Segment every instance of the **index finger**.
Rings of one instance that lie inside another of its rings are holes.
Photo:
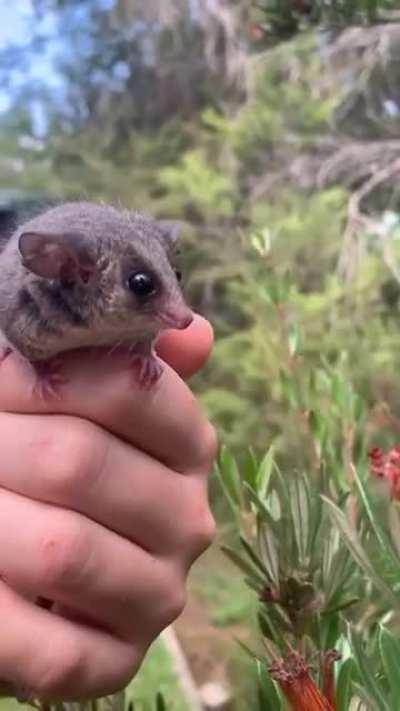
[[[16,356],[9,357],[0,367],[0,410],[18,413],[37,413],[74,415],[94,422],[144,451],[177,471],[208,469],[215,455],[216,439],[214,431],[190,390],[173,369],[166,364],[159,382],[150,390],[142,390],[134,383],[127,359],[121,353],[109,354],[102,351],[91,351],[86,353],[76,352],[65,354],[62,367],[68,382],[60,388],[60,399],[54,398],[44,400],[32,394],[33,375],[29,368]]]

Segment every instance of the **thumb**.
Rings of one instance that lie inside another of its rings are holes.
[[[188,379],[203,367],[210,355],[212,350],[214,339],[213,330],[211,324],[205,319],[195,313],[193,321],[189,327],[183,331],[173,330],[169,330],[162,333],[157,341],[156,350],[159,357],[167,363],[184,379]]]

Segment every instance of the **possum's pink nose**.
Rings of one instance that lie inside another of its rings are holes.
[[[179,325],[176,327],[182,330],[187,328],[192,323],[193,319],[193,313],[189,310],[186,315],[183,316],[179,322]]]
[[[192,311],[185,307],[168,311],[166,310],[161,314],[161,318],[164,323],[171,328],[175,329],[182,330],[186,329],[192,322],[194,317]]]

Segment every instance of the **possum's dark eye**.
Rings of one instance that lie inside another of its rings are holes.
[[[182,280],[182,272],[179,270],[175,270],[175,274],[178,281],[179,282],[183,281]]]
[[[144,271],[131,274],[128,279],[128,287],[137,297],[142,298],[146,298],[152,296],[156,291],[156,286],[155,281],[152,275],[147,272]]]

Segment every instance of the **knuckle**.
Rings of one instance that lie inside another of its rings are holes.
[[[37,449],[37,467],[45,479],[46,487],[50,487],[57,497],[67,497],[78,488],[87,487],[88,483],[94,478],[99,470],[99,438],[95,437],[96,429],[91,423],[78,421],[68,424],[61,433],[58,429],[40,443]]]
[[[35,685],[35,691],[39,698],[43,698],[56,697],[79,684],[85,672],[86,661],[84,657],[83,651],[77,641],[72,636],[63,639],[62,648],[57,650],[57,654],[50,654],[43,669],[38,675]]]
[[[215,538],[217,529],[215,520],[210,508],[207,495],[207,489],[204,479],[189,479],[183,482],[182,497],[182,514],[176,527],[177,533],[177,541],[179,544],[182,552],[189,555],[189,559],[193,561],[200,555],[211,545]]]
[[[201,506],[197,505],[195,515],[191,521],[191,528],[188,534],[188,538],[191,542],[192,549],[196,557],[205,551],[212,543],[216,535],[216,523],[208,505],[206,504]]]
[[[208,548],[213,542],[216,536],[216,523],[214,518],[208,506],[204,514],[200,523],[201,524],[197,532],[197,536],[196,540],[199,550],[202,552]]]
[[[75,587],[83,577],[87,561],[90,555],[91,547],[87,534],[81,521],[71,513],[59,513],[46,529],[39,543],[39,557],[38,574],[41,584],[46,588],[50,590],[68,587]]]
[[[218,438],[216,430],[212,424],[207,421],[199,438],[200,446],[200,464],[208,473],[211,469],[218,454]]]
[[[77,695],[77,689],[82,696],[98,697],[116,693],[126,687],[138,669],[143,658],[145,650],[139,649],[134,645],[114,641],[112,659],[107,654],[106,663],[103,655],[99,658],[87,649],[82,641],[72,635],[64,636],[61,643],[55,653],[53,647],[41,661],[40,668],[34,669],[32,687],[36,696],[44,701],[70,697],[73,689],[73,696]]]
[[[116,668],[112,680],[110,680],[110,693],[116,693],[126,687],[132,679],[140,664],[142,655],[139,655],[137,650],[133,645],[129,645],[119,656],[116,662]]]
[[[159,620],[163,627],[167,626],[179,617],[185,608],[187,599],[187,594],[184,582],[180,577],[175,574],[165,574],[164,578],[163,587],[159,592],[160,609],[159,614]]]

